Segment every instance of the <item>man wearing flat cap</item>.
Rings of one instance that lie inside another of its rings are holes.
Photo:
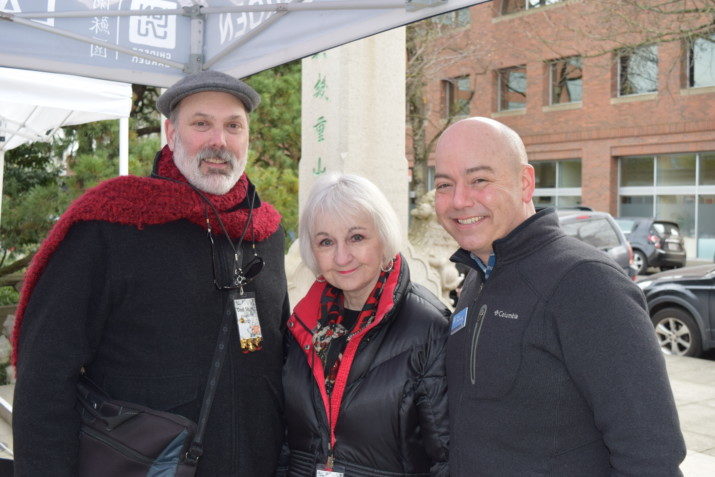
[[[179,457],[182,465],[195,466],[197,476],[267,476],[275,473],[283,433],[281,376],[283,327],[289,311],[283,254],[284,238],[277,210],[261,200],[244,172],[249,146],[249,113],[258,106],[261,97],[248,85],[223,73],[207,71],[185,77],[161,95],[156,106],[166,117],[167,145],[157,153],[151,177],[116,177],[88,191],[68,208],[44,241],[27,272],[16,319],[13,341],[17,376],[13,414],[16,476],[73,476],[86,474],[87,433],[81,433],[81,411],[76,406],[77,382],[88,378],[112,398],[183,416],[194,422],[206,418],[205,431],[189,458]],[[157,461],[147,464],[148,475],[175,475],[156,472]],[[113,475],[110,463],[100,475]]]

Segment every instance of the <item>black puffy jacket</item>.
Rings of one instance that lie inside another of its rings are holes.
[[[351,339],[345,349],[330,402],[325,392],[322,364],[319,358],[313,354],[311,330],[319,317],[319,304],[322,291],[326,284],[316,282],[297,306],[288,322],[290,333],[286,362],[283,373],[291,476],[315,476],[317,465],[326,463],[331,445],[336,466],[344,467],[346,477],[416,475],[447,476],[448,434],[446,386],[444,357],[449,312],[437,298],[423,287],[410,282],[408,268],[402,257],[398,256],[393,271],[387,279],[374,321]],[[334,431],[331,436],[330,420],[334,420]]]

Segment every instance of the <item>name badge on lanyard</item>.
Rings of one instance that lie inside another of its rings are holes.
[[[325,465],[319,464],[316,469],[316,477],[344,477],[345,473],[345,469],[340,466],[335,466],[329,469]]]
[[[261,349],[263,339],[257,309],[255,295],[252,291],[240,294],[233,300],[241,349],[243,353],[253,352]]]

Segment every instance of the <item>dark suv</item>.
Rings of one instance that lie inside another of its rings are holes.
[[[593,211],[586,209],[557,209],[561,227],[566,234],[594,246],[611,256],[624,270],[631,279],[635,280],[637,274],[635,268],[632,264],[633,258],[633,253],[630,246],[623,233],[609,213]]]
[[[644,292],[660,346],[663,353],[688,356],[698,356],[704,351],[715,348],[715,263],[681,268],[654,274],[640,280],[636,283]]]
[[[659,220],[653,218],[633,217],[623,217],[614,219],[626,236],[630,243],[634,254],[634,263],[638,274],[642,274],[650,267],[658,267],[662,270],[683,267],[686,262],[686,254],[683,239],[677,223],[671,221]]]

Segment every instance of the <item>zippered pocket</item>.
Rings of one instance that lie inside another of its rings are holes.
[[[480,307],[472,336],[470,351],[469,368],[469,375],[471,384],[474,385],[476,380],[476,354],[480,332],[483,325],[487,309],[487,305],[485,304]]]

